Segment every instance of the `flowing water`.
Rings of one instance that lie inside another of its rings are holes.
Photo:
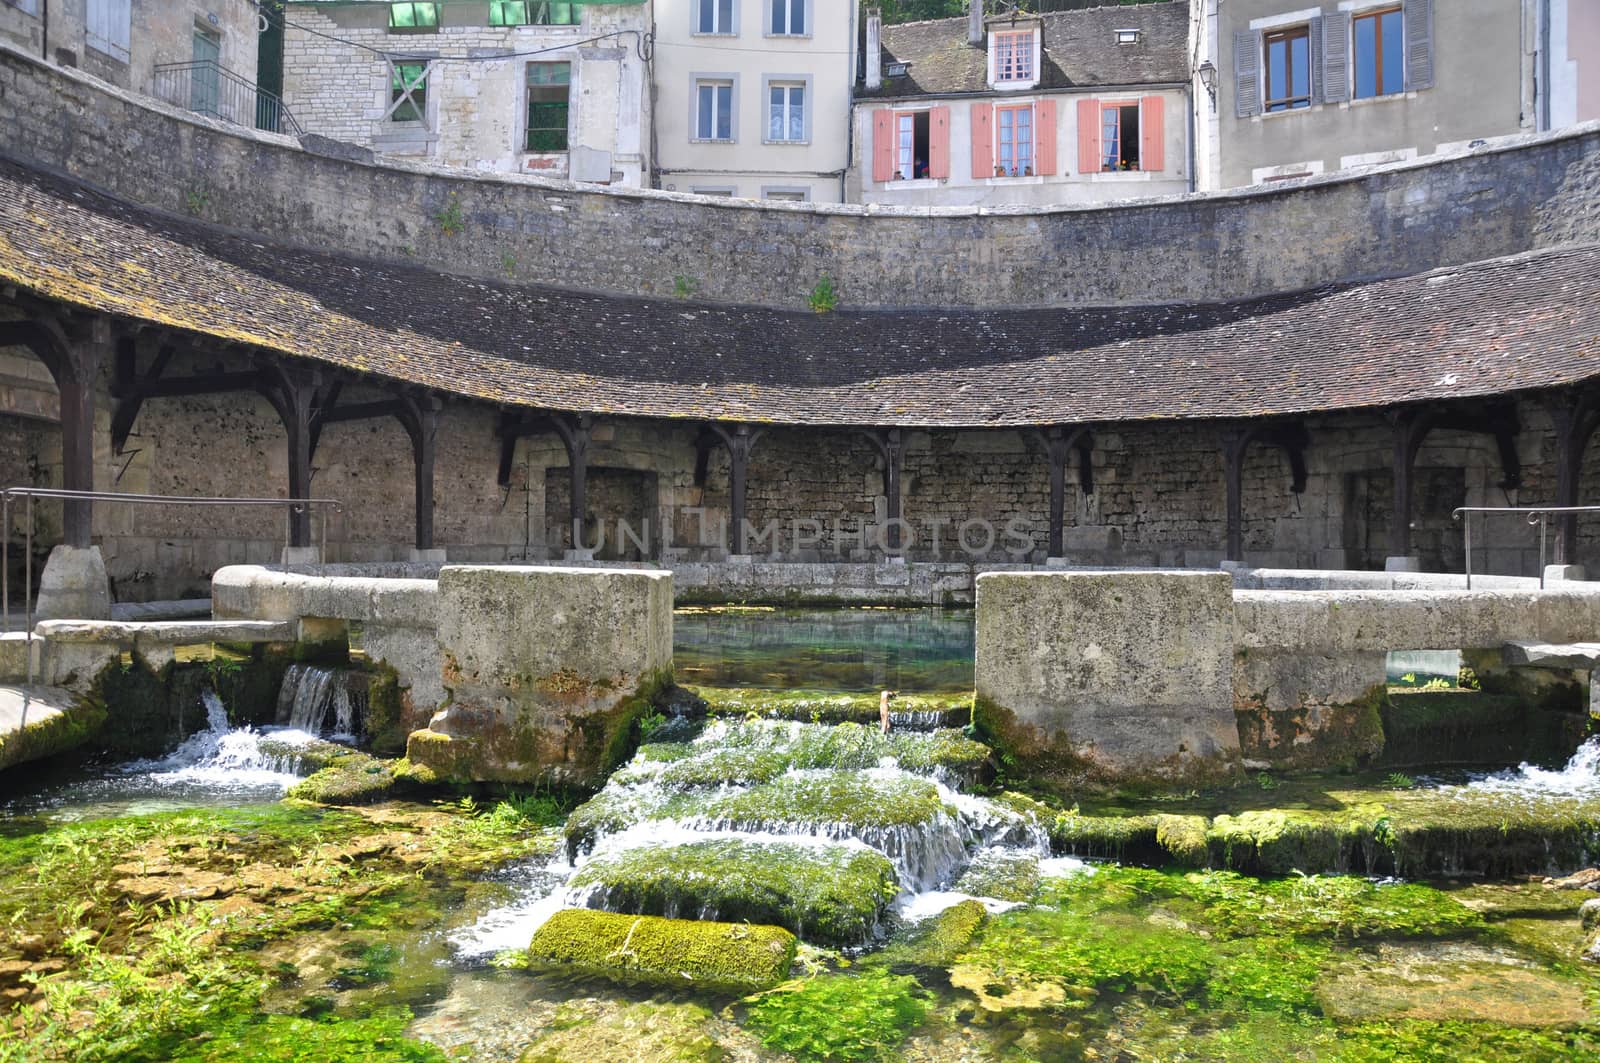
[[[316,735],[326,735],[338,741],[352,742],[359,738],[366,713],[366,674],[352,669],[297,663],[287,669],[280,690],[278,705],[278,722],[294,730]]]

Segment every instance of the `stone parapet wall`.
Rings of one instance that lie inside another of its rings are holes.
[[[487,277],[624,293],[671,295],[683,277],[701,300],[801,307],[823,273],[830,275],[844,307],[1106,305],[1244,297],[1382,275],[1401,274],[1569,243],[1600,240],[1600,123],[1482,148],[1457,157],[1250,191],[1189,196],[1101,208],[875,208],[753,204],[643,191],[596,190],[533,177],[490,176],[401,164],[379,165],[308,152],[291,140],[208,122],[0,46],[0,126],[8,130],[4,151],[39,166],[70,172],[127,199],[275,239]],[[462,231],[435,221],[450,202],[460,207]],[[1117,269],[1105,269],[1106,248],[1116,248]]]

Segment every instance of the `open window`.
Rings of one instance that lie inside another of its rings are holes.
[[[924,110],[913,112],[899,112],[895,114],[896,142],[895,180],[904,180],[925,178],[929,175],[930,133],[929,113]]]
[[[1105,172],[1136,171],[1141,169],[1140,105],[1138,101],[1104,103],[1101,108],[1101,170]]]

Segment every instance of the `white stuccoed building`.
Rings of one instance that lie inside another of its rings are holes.
[[[656,42],[654,58],[657,184],[665,190],[757,199],[841,203],[849,157],[849,114],[857,61],[857,5],[855,0],[655,0]]]
[[[289,2],[285,7],[284,98],[306,132],[368,147],[383,154],[496,172],[516,172],[635,187],[646,185],[649,165],[650,94],[645,57],[651,10],[645,0],[602,0],[583,4],[540,0],[479,0]]]

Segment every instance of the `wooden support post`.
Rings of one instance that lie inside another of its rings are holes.
[[[1388,551],[1389,557],[1409,557],[1411,552],[1412,498],[1412,481],[1416,457],[1420,447],[1434,425],[1434,416],[1430,411],[1416,408],[1406,408],[1389,413],[1394,435],[1393,472],[1393,509]]]
[[[97,317],[71,337],[64,372],[58,385],[62,437],[63,487],[68,490],[93,491],[93,471],[94,389],[99,367],[111,357],[113,340],[110,319]],[[92,533],[92,503],[87,500],[71,500],[63,504],[63,539],[67,546],[85,548],[90,545]]]
[[[1226,499],[1226,559],[1235,562],[1243,561],[1242,532],[1242,467],[1245,455],[1254,436],[1251,428],[1235,426],[1225,430],[1223,435]]]
[[[419,552],[434,549],[434,490],[437,435],[442,402],[439,397],[431,394],[416,396],[407,394],[398,397],[396,414],[411,440],[414,460],[414,519],[415,547]]]
[[[901,549],[900,526],[903,522],[900,495],[900,483],[903,466],[904,447],[901,428],[864,429],[860,432],[873,443],[884,462],[884,479],[886,506],[886,521],[885,552],[890,555],[898,555]]]
[[[288,463],[288,492],[290,498],[310,498],[314,425],[318,410],[321,375],[317,370],[290,369],[271,361],[261,372],[259,390],[275,408],[285,428]],[[311,516],[308,508],[291,510],[289,546],[302,549],[311,545]]]
[[[1040,434],[1048,460],[1050,484],[1047,557],[1063,557],[1064,550],[1065,469],[1069,457],[1075,448],[1078,452],[1080,460],[1080,481],[1086,493],[1092,491],[1090,458],[1091,454],[1089,428],[1085,426],[1070,428],[1059,424],[1043,429]]]
[[[1600,422],[1600,403],[1593,392],[1569,390],[1547,398],[1546,405],[1554,426],[1557,443],[1555,505],[1561,507],[1578,506],[1583,456]],[[1556,531],[1552,560],[1555,565],[1573,564],[1576,555],[1577,513],[1556,514],[1554,524]]]
[[[749,458],[762,431],[741,423],[726,428],[714,423],[709,426],[728,451],[730,463],[730,507],[728,548],[731,555],[742,556],[745,551],[746,493]]]
[[[554,414],[550,419],[552,426],[562,441],[568,453],[571,478],[570,493],[570,516],[573,551],[584,550],[583,526],[586,513],[586,483],[587,459],[594,418],[589,414],[571,415]]]

